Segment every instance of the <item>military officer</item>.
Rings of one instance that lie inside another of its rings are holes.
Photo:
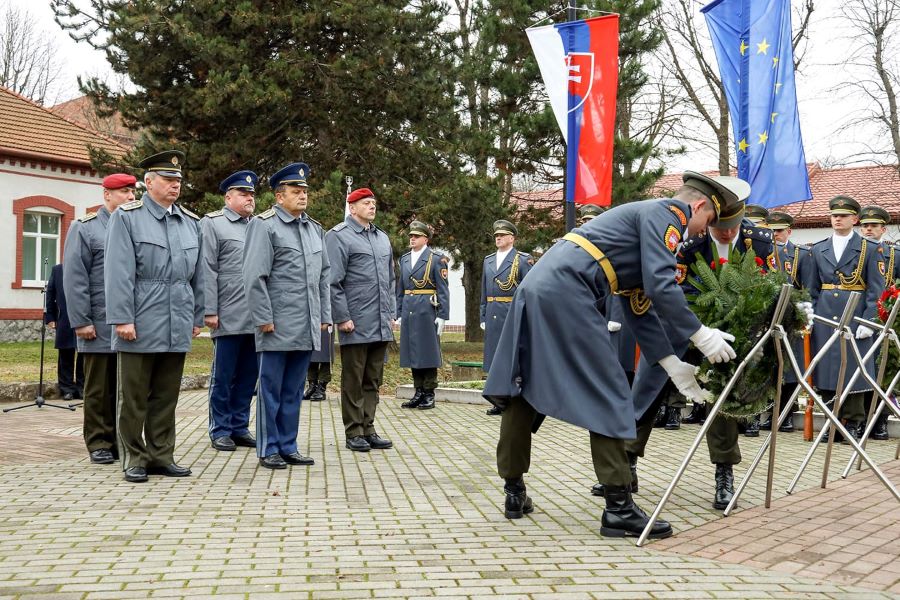
[[[857,305],[855,316],[873,320],[877,318],[877,301],[884,289],[884,257],[881,245],[866,239],[852,230],[859,218],[860,206],[853,198],[839,194],[829,202],[833,235],[812,246],[807,284],[816,314],[834,320],[839,319],[851,292],[859,292],[863,296]],[[834,397],[842,370],[839,346],[835,343],[817,366],[814,373],[814,383],[827,402]],[[845,401],[840,408],[840,417],[846,420],[846,429],[856,438],[861,423],[865,418],[863,392],[871,391],[864,378],[858,377]],[[861,354],[868,351],[874,331],[867,326],[852,324]],[[817,353],[831,334],[829,327],[814,327],[812,331],[812,352]],[[848,350],[848,359],[842,374],[846,385],[859,364]],[[864,366],[874,377],[874,359]]]
[[[619,363],[607,359],[614,354],[603,309],[607,296],[613,293],[626,307],[623,313],[643,350],[642,359],[651,364],[660,363],[683,393],[698,400],[704,396],[694,376],[695,367],[676,358],[674,346],[690,340],[714,363],[734,359],[729,334],[703,326],[687,305],[684,294],[675,281],[675,254],[683,235],[702,232],[724,214],[731,214],[749,193],[749,185],[735,178],[709,177],[688,171],[675,198],[634,202],[613,208],[566,235],[544,255],[519,287],[511,305],[483,393],[492,402],[504,406],[497,452],[498,472],[505,481],[505,516],[516,519],[534,510],[522,477],[529,470],[532,433],[543,414],[589,430],[595,474],[605,486],[606,509],[602,517],[601,535],[618,537],[639,535],[649,519],[631,498],[632,477],[624,442],[636,436],[635,422],[652,401],[635,398]],[[651,538],[671,536],[670,524],[659,520],[651,530]],[[559,332],[575,330],[590,344],[574,344]]]
[[[183,153],[171,149],[146,158],[139,165],[145,172],[146,191],[141,199],[122,205],[110,218],[104,259],[107,323],[115,328],[111,346],[117,353],[117,416],[118,444],[125,481],[146,482],[149,473],[175,477],[190,476],[190,469],[176,464],[173,456],[175,441],[175,412],[186,354],[203,323],[204,306],[200,254],[199,217],[175,203],[181,192]]]
[[[485,257],[483,265],[480,311],[480,324],[484,334],[483,361],[483,371],[489,371],[496,351],[496,347],[515,291],[534,263],[533,257],[514,248],[515,239],[518,234],[516,226],[509,221],[500,219],[494,222],[493,226],[495,243],[498,251]],[[494,406],[486,411],[490,415],[500,415],[500,407]]]
[[[600,206],[591,204],[584,204],[578,208],[579,217],[578,224],[579,226],[583,225],[595,217],[603,213],[606,209]]]
[[[334,359],[334,326],[330,326],[321,332],[320,349],[313,352],[307,374],[307,387],[302,399],[319,402],[325,400],[327,387],[332,378],[331,366]]]
[[[232,174],[220,183],[219,191],[224,193],[224,208],[207,214],[200,222],[202,237],[202,267],[204,283],[205,314],[204,322],[210,330],[214,345],[214,352],[208,396],[209,410],[209,434],[213,448],[220,451],[234,451],[237,446],[256,448],[256,441],[249,431],[250,408],[258,374],[255,345],[254,329],[244,291],[242,270],[246,232],[255,208],[255,191],[258,178],[254,172],[244,170]]]
[[[261,467],[282,470],[289,465],[313,465],[315,460],[298,452],[297,439],[303,387],[312,351],[320,349],[321,334],[331,323],[331,308],[329,296],[330,269],[328,256],[324,251],[324,231],[320,224],[306,215],[309,168],[304,162],[288,164],[269,178],[269,183],[275,194],[275,206],[251,221],[247,230],[243,277],[244,286],[252,324],[256,327],[255,342],[259,364],[259,383],[257,397],[257,453]]]
[[[325,239],[332,270],[331,283],[332,314],[338,329],[342,366],[341,389],[342,418],[345,427],[346,447],[352,451],[367,452],[372,449],[389,449],[393,442],[378,435],[374,425],[387,345],[394,340],[392,329],[396,312],[395,279],[391,245],[388,236],[374,224],[377,208],[375,195],[369,188],[359,188],[348,195],[349,214],[343,222],[328,231]]]
[[[399,259],[399,283],[397,287],[397,323],[401,325],[400,348],[400,366],[411,368],[416,392],[412,399],[402,404],[403,408],[432,409],[435,405],[434,391],[437,386],[437,370],[441,365],[440,338],[445,322],[449,318],[448,257],[434,251],[427,245],[433,234],[432,227],[416,219],[409,224],[410,250]]]
[[[769,214],[768,209],[762,206],[754,204],[747,204],[745,208],[745,219],[749,221],[755,226],[762,227],[767,227],[767,221]]]
[[[112,349],[111,332],[106,323],[106,298],[104,288],[104,259],[107,230],[111,215],[120,205],[134,201],[136,178],[128,174],[116,173],[103,178],[103,204],[98,211],[87,214],[73,222],[66,239],[63,264],[63,279],[69,320],[77,338],[77,350],[84,358],[85,371],[83,436],[93,464],[111,464],[118,454],[116,430],[116,356]]]

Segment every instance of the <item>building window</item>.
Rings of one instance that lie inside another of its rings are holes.
[[[49,279],[50,269],[59,262],[60,222],[62,215],[28,211],[24,214],[23,229],[23,251],[22,274],[23,284],[42,284]]]

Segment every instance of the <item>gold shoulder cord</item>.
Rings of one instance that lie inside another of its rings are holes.
[[[411,274],[410,279],[416,288],[419,289],[426,287],[428,285],[433,285],[430,275],[432,266],[432,261],[434,254],[433,251],[429,256],[425,266],[425,273],[423,279],[419,280],[415,279]]]
[[[629,298],[629,304],[632,311],[635,315],[640,316],[646,313],[650,309],[652,302],[645,296],[643,289],[638,288],[631,290],[623,290],[618,292],[619,295],[626,296]]]
[[[793,259],[791,276],[793,284],[797,282],[797,277],[799,254],[800,250],[799,246],[795,246],[795,251]]]
[[[518,284],[517,278],[519,269],[520,256],[517,252],[510,269],[509,275],[505,282],[495,278],[495,280],[499,288],[503,291],[508,291],[517,286]]]
[[[850,276],[846,276],[843,274],[839,274],[839,281],[842,286],[846,286],[861,285],[865,288],[865,281],[862,279],[861,274],[864,266],[867,250],[867,239],[862,239],[861,251],[857,265],[855,269]]]
[[[889,259],[887,268],[885,272],[885,277],[887,285],[894,285],[893,276],[895,264],[895,247],[891,245],[889,253]]]

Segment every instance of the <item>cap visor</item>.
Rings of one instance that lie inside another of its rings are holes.
[[[152,171],[160,175],[165,177],[181,179],[183,174],[179,171],[171,171],[159,170],[157,171]]]

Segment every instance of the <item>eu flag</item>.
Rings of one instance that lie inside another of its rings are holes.
[[[751,185],[752,191],[748,203],[771,207],[808,200],[812,197],[801,136],[794,75],[790,5],[790,0],[716,0],[701,9],[705,16],[715,50],[732,120],[739,176]]]

